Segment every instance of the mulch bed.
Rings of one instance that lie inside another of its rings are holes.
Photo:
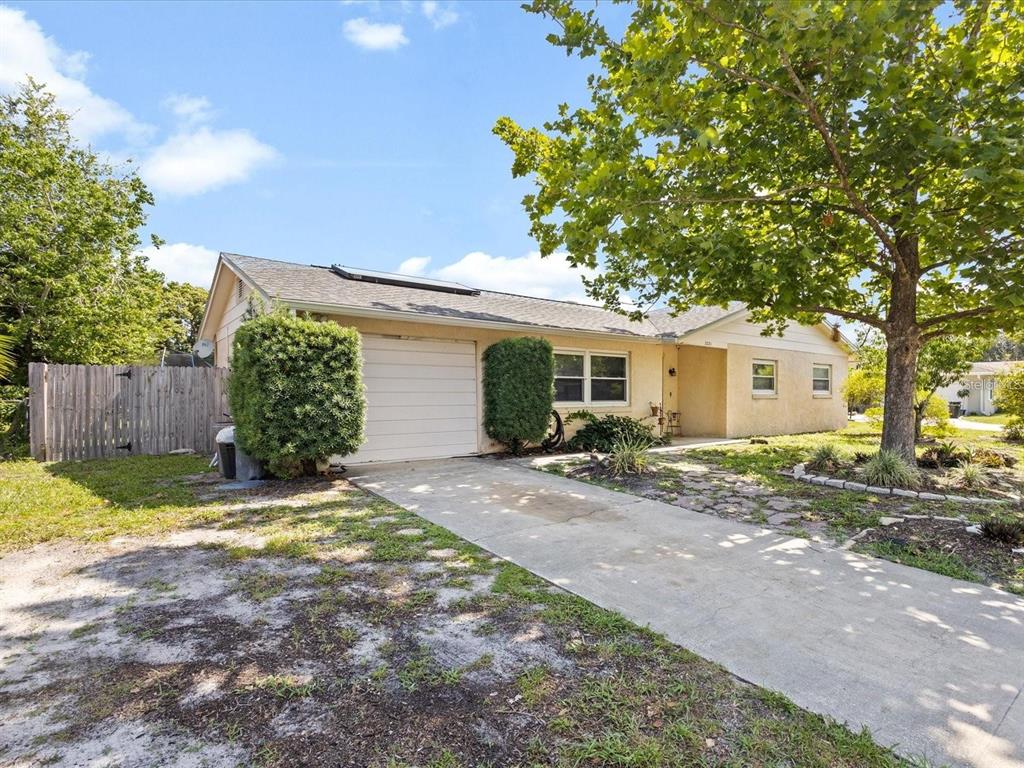
[[[895,524],[872,529],[858,539],[858,544],[890,543],[909,552],[918,552],[929,550],[955,556],[977,574],[980,580],[1002,584],[1015,584],[1024,589],[1024,553],[1014,553],[1011,545],[990,539],[982,535],[968,532],[966,522],[930,519],[907,519]]]

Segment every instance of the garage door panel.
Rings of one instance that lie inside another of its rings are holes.
[[[475,443],[476,430],[461,430],[463,431],[432,433],[434,432],[421,432],[387,436],[381,435],[373,437],[372,448],[367,450],[399,450],[404,447],[414,448],[435,447],[461,447],[461,452],[466,453],[465,446]],[[451,455],[450,451],[442,455]]]
[[[368,407],[405,407],[413,399],[418,407],[451,406],[457,407],[464,406],[467,400],[468,393],[464,392],[425,391],[411,392],[376,392],[367,387],[366,398]]]
[[[448,446],[440,445],[421,447],[409,447],[374,449],[361,450],[358,454],[338,459],[334,462],[346,465],[369,462],[392,462],[471,455],[476,452],[475,448],[471,450],[465,450],[462,444],[455,444]]]
[[[476,434],[477,424],[476,417],[428,420],[419,420],[426,423],[418,423],[412,426],[408,420],[386,421],[378,420],[368,421],[364,430],[367,437],[377,437],[409,434],[411,428],[424,432],[437,435],[458,432]]]
[[[397,393],[414,394],[422,392],[449,392],[475,394],[476,390],[476,379],[424,378],[407,379],[403,378],[382,378],[376,376],[372,378],[363,378],[368,393]]]
[[[414,368],[421,365],[430,366],[439,366],[475,369],[475,354],[423,351],[417,352],[402,350],[364,349],[363,354],[366,364],[395,364]]]
[[[367,422],[374,421],[402,421],[409,422],[425,420],[436,420],[441,421],[456,418],[477,417],[476,405],[469,405],[434,407],[414,405],[381,405],[367,408]]]
[[[363,336],[362,343],[363,350],[405,351],[420,352],[424,351],[435,352],[445,352],[459,354],[475,355],[475,345],[467,342],[430,340],[426,342],[421,339],[415,339]],[[429,349],[424,347],[425,343],[429,345]]]
[[[367,401],[365,442],[356,453],[340,461],[347,464],[377,461],[398,461],[472,454],[478,451],[478,421],[476,345],[470,342],[419,340],[363,336],[363,375]]]
[[[395,379],[405,379],[413,376],[417,379],[438,379],[451,381],[452,377],[452,368],[440,365],[417,365],[413,367],[401,364],[374,364],[370,369],[364,368],[364,381],[383,378]],[[475,367],[460,369],[464,375],[471,373],[475,382]]]

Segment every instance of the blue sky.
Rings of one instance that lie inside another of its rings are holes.
[[[559,260],[540,262],[519,201],[532,185],[510,177],[511,154],[490,131],[496,118],[505,114],[532,126],[554,116],[558,102],[584,103],[587,65],[545,42],[551,23],[521,10],[518,2],[454,3],[93,3],[5,3],[0,6],[0,89],[8,90],[28,73],[47,83],[76,118],[76,130],[98,150],[138,162],[157,199],[148,228],[168,242],[151,260],[172,278],[206,282],[215,252],[221,250],[309,263],[341,263],[377,269],[419,271],[490,288],[563,298],[583,296],[578,277]]]

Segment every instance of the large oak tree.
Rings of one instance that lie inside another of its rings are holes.
[[[883,447],[910,458],[914,448],[914,400],[918,352],[926,341],[949,334],[1019,328],[1024,318],[1024,129],[1024,6],[1014,0],[948,4],[915,0],[843,2],[779,0],[638,0],[621,35],[602,24],[602,8],[559,0],[536,0],[528,9],[556,22],[550,42],[595,62],[588,108],[559,107],[558,116],[538,131],[502,117],[494,129],[515,153],[514,175],[534,175],[538,191],[523,198],[543,254],[565,247],[573,264],[605,267],[587,288],[612,307],[626,291],[645,302],[666,301],[675,309],[741,299],[776,330],[789,318],[808,322],[829,314],[877,328],[886,338],[887,361]]]

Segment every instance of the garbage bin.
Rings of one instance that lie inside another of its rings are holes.
[[[953,401],[948,404],[951,418],[959,418],[961,414],[961,403],[957,401]]]
[[[227,479],[234,479],[236,476],[236,463],[234,439],[234,431],[233,427],[226,427],[218,432],[216,439],[218,454],[218,462],[222,476]]]

